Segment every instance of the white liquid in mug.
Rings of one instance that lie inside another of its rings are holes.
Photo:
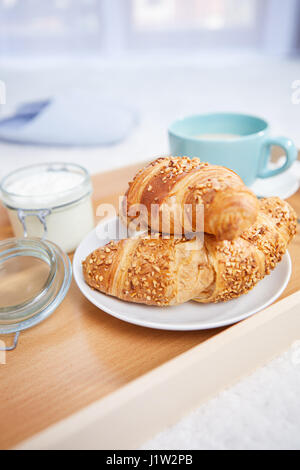
[[[199,134],[194,136],[194,138],[200,139],[215,140],[231,140],[237,138],[241,136],[237,134],[219,133],[220,134],[214,133],[210,133],[208,134]]]

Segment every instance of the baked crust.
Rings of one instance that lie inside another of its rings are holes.
[[[161,157],[142,169],[138,173],[130,184],[126,194],[127,204],[124,203],[120,216],[127,223],[137,220],[154,231],[164,233],[184,235],[190,232],[206,232],[214,235],[220,240],[233,240],[254,223],[258,212],[258,202],[256,197],[244,184],[239,176],[233,171],[223,167],[201,162],[198,158],[178,157]],[[145,214],[141,214],[140,205],[146,208]]]
[[[297,221],[295,212],[288,203],[277,198],[268,198],[259,201],[259,212],[256,222],[239,237],[232,241],[225,240],[219,241],[212,235],[205,234],[203,242],[199,237],[192,240],[171,238],[166,239],[159,235],[155,238],[135,238],[112,242],[90,254],[83,263],[83,271],[86,282],[95,289],[127,301],[163,306],[180,304],[192,299],[202,303],[226,301],[248,292],[281,261],[289,243],[296,233]]]

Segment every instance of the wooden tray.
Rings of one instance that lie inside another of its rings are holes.
[[[176,421],[183,414],[283,350],[293,341],[300,338],[300,317],[297,313],[297,306],[300,301],[300,293],[289,296],[300,289],[300,238],[299,233],[289,249],[294,264],[292,278],[282,297],[291,297],[275,304],[259,314],[231,327],[207,331],[177,332],[153,330],[124,323],[98,310],[83,297],[73,282],[66,299],[55,313],[42,324],[21,333],[17,350],[7,353],[6,365],[0,365],[1,389],[0,413],[2,426],[0,445],[2,449],[14,447],[23,448],[135,448],[156,432]],[[137,165],[94,176],[95,202],[117,202],[119,194],[123,193],[130,178],[141,165]],[[0,240],[12,236],[5,210],[0,208]],[[289,200],[300,215],[300,192]]]

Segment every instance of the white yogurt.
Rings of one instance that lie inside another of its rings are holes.
[[[86,170],[75,164],[55,163],[57,164],[47,164],[35,165],[18,170],[5,177],[1,184],[1,190],[3,202],[7,207],[11,223],[16,237],[23,237],[24,230],[22,219],[25,223],[28,237],[35,237],[42,238],[44,234],[44,227],[39,217],[44,215],[47,228],[46,238],[57,244],[66,252],[71,252],[76,248],[82,239],[94,226],[94,220],[91,196],[92,187],[90,178]]]
[[[25,196],[37,196],[48,197],[55,201],[55,198],[58,193],[72,189],[83,182],[84,178],[84,175],[67,171],[58,170],[56,171],[44,171],[39,173],[29,174],[21,177],[7,186],[7,190],[12,193],[19,194]]]

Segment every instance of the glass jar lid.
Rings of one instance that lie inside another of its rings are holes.
[[[12,238],[0,242],[0,335],[17,333],[36,325],[51,315],[63,300],[70,286],[72,275],[72,270],[69,258],[58,246],[51,242],[38,239],[20,239]]]

